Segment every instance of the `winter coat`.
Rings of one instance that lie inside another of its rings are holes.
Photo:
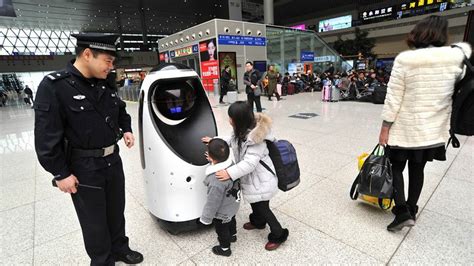
[[[261,75],[259,71],[255,69],[253,69],[249,72],[245,72],[244,75],[244,83],[246,86],[246,93],[249,94],[254,92],[254,91],[251,87],[251,85],[258,86],[260,85],[261,87],[260,80]]]
[[[271,134],[271,118],[264,114],[255,114],[256,123],[256,127],[249,132],[246,140],[241,143],[240,150],[238,147],[238,140],[233,136],[226,139],[232,149],[236,164],[228,168],[227,171],[232,180],[241,180],[241,188],[244,199],[250,203],[270,200],[278,192],[278,178],[265,168],[260,162],[260,160],[269,166],[275,172],[265,140],[275,141],[275,139]]]
[[[231,79],[231,74],[228,72],[224,70],[223,70],[221,74],[221,80],[220,78],[221,84],[221,90],[220,94],[222,95],[226,95],[229,90],[229,83]]]
[[[450,117],[452,109],[452,99],[455,82],[462,77],[463,69],[462,63],[464,56],[471,57],[471,46],[466,43],[459,43],[463,49],[447,47],[432,47],[402,52],[396,57],[388,85],[386,98],[382,116],[382,120],[393,123],[389,134],[388,145],[409,148],[419,148],[444,143],[449,139]]]
[[[217,179],[215,173],[221,170],[224,170],[233,164],[230,156],[227,161],[214,165],[210,165],[206,170],[206,177],[203,183],[208,187],[207,200],[200,218],[201,223],[208,225],[212,223],[213,219],[217,219],[221,220],[225,223],[229,222],[236,214],[239,208],[241,198],[240,195],[240,181],[235,181],[231,180],[221,181]]]
[[[277,87],[278,73],[274,71],[269,71],[267,72],[268,82],[268,93],[269,95],[273,95],[273,94],[277,89]]]

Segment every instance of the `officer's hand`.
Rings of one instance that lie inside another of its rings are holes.
[[[125,145],[129,148],[133,147],[134,146],[134,142],[135,140],[133,134],[130,132],[126,132],[123,137],[124,139]]]
[[[59,189],[65,193],[74,194],[77,192],[77,186],[79,183],[78,179],[73,175],[70,175],[70,176],[64,179],[56,181],[56,183]]]

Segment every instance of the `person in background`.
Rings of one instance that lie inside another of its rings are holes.
[[[224,104],[223,98],[227,93],[229,90],[229,86],[231,78],[231,74],[230,72],[231,70],[229,65],[226,65],[223,70],[221,74],[221,79],[220,77],[221,84],[221,88],[219,102],[220,104]]]
[[[280,96],[277,90],[278,74],[275,70],[274,67],[274,65],[269,65],[267,73],[268,81],[268,100],[270,101],[272,100],[272,96],[275,95],[277,99],[277,101],[280,101]]]
[[[424,178],[424,169],[428,161],[438,160],[445,161],[446,157],[445,145],[449,138],[450,118],[452,107],[452,98],[456,81],[462,78],[464,68],[462,63],[465,56],[470,57],[472,51],[469,43],[458,43],[459,48],[446,46],[448,39],[448,23],[445,17],[433,15],[421,20],[408,35],[407,44],[412,50],[402,52],[396,57],[387,90],[387,94],[382,114],[383,122],[379,138],[379,143],[388,147],[392,166],[395,207],[391,210],[395,215],[394,221],[387,226],[388,231],[398,231],[405,227],[411,227],[415,225],[416,215],[418,211],[418,201],[423,188]],[[405,198],[404,181],[403,172],[408,162],[408,198]]]
[[[33,96],[33,92],[29,86],[27,84],[24,90],[24,94],[25,92],[27,99],[28,97],[28,103],[30,104],[34,103]]]
[[[262,110],[260,96],[262,89],[261,87],[260,90],[260,94],[256,95],[255,92],[258,88],[256,87],[261,86],[260,81],[260,76],[261,76],[259,71],[253,68],[253,63],[249,61],[247,62],[246,63],[246,71],[244,75],[244,84],[246,85],[247,101],[249,105],[253,110],[253,105],[255,101],[255,104],[257,112],[262,112]]]

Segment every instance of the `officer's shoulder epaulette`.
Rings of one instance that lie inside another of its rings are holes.
[[[65,70],[61,70],[61,71],[54,72],[49,74],[46,76],[49,80],[54,81],[60,80],[70,76],[70,74],[69,72]]]

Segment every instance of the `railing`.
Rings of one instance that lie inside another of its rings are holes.
[[[129,86],[120,87],[118,90],[119,97],[123,100],[128,101],[132,101],[137,102],[139,97],[140,89],[140,85],[138,84],[133,84]]]

